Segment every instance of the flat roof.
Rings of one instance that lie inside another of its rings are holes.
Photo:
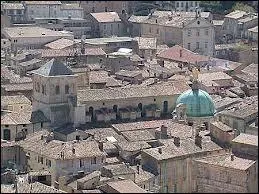
[[[74,36],[70,33],[66,32],[56,31],[40,27],[32,26],[30,27],[14,27],[4,28],[3,30],[5,34],[8,38],[19,38],[38,37],[43,38],[41,37],[56,36],[61,36],[59,37],[65,36],[69,36],[73,37]]]

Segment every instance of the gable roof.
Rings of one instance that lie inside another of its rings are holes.
[[[166,59],[171,60],[178,62],[189,62],[193,64],[198,63],[204,61],[208,61],[209,59],[209,57],[201,55],[198,54],[184,48],[178,45],[176,45],[168,49],[166,49],[158,54],[158,57]],[[182,52],[182,56],[180,56],[180,51]]]
[[[33,73],[45,76],[51,76],[68,75],[72,75],[74,74],[70,68],[65,65],[65,64],[58,60],[54,58],[52,59],[44,65],[38,69],[34,71],[33,72]]]
[[[100,13],[90,13],[91,16],[95,18],[98,22],[102,23],[111,22],[120,22],[121,20],[119,16],[116,12],[102,12]]]

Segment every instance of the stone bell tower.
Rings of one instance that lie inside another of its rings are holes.
[[[70,97],[76,97],[77,91],[76,81],[76,77],[70,68],[60,61],[56,59],[52,59],[40,68],[33,72],[33,100],[32,104],[33,108],[33,112],[39,110],[43,112],[46,117],[51,121],[51,125],[58,126],[72,121],[71,116],[71,109],[69,103]]]

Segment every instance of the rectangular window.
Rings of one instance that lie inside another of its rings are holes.
[[[176,5],[176,7],[179,7],[179,2],[177,2]]]
[[[149,31],[149,33],[152,33],[152,30],[150,26]]]
[[[205,42],[205,49],[209,48],[208,47],[208,42]]]
[[[192,8],[193,6],[193,2],[191,0],[190,5]]]
[[[181,3],[181,7],[184,7],[184,3],[182,1]]]
[[[191,43],[188,43],[188,50],[191,50]]]
[[[80,164],[80,168],[84,166],[84,163],[82,159],[79,160]]]
[[[55,91],[56,95],[60,94],[60,87],[58,86],[56,86]]]
[[[43,163],[43,157],[40,157],[39,155],[38,159],[38,163],[44,164]]]
[[[91,164],[96,164],[96,157],[95,157],[91,159]]]
[[[208,36],[209,34],[209,30],[207,29],[205,29],[205,35]]]
[[[45,94],[45,87],[46,86],[42,85],[42,94]]]
[[[199,49],[199,42],[196,42],[196,48]]]
[[[104,31],[106,29],[106,25],[103,25]]]
[[[51,167],[51,160],[46,159],[46,165],[49,167]]]
[[[157,34],[159,34],[159,29],[157,29]]]
[[[65,94],[68,94],[69,92],[69,85],[65,85]]]
[[[187,33],[188,36],[191,36],[191,30],[188,30]]]
[[[200,36],[200,31],[198,29],[196,32],[196,36]]]

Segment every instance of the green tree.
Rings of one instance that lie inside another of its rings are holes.
[[[238,10],[248,12],[250,12],[254,13],[255,11],[256,10],[252,7],[246,4],[245,4],[238,2],[232,7],[232,11]]]

